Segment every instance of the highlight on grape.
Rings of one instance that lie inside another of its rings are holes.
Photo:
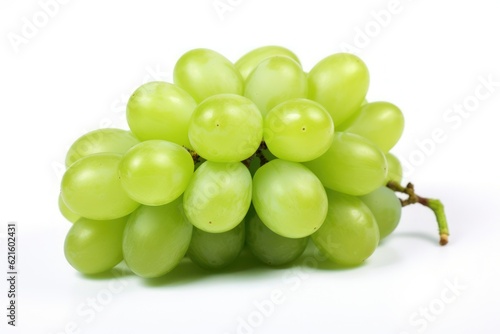
[[[244,249],[266,265],[283,266],[301,258],[310,240],[324,257],[340,266],[359,266],[374,253],[381,240],[391,234],[399,224],[402,206],[418,203],[431,208],[436,215],[441,245],[447,244],[449,233],[443,205],[439,200],[417,196],[413,184],[401,185],[403,169],[397,157],[390,152],[402,135],[404,124],[403,112],[391,102],[366,100],[369,83],[369,72],[364,62],[354,54],[340,53],[327,56],[306,72],[295,53],[281,46],[265,46],[249,52],[233,63],[218,52],[207,49],[194,49],[183,54],[175,64],[172,83],[159,81],[144,83],[128,99],[126,114],[129,130],[111,128],[92,131],[77,139],[68,151],[58,204],[62,215],[72,223],[64,243],[66,260],[79,272],[90,275],[109,271],[122,261],[136,275],[147,278],[159,277],[169,273],[186,257],[202,268],[215,271],[237,262]],[[401,199],[396,193],[407,194],[407,199]]]

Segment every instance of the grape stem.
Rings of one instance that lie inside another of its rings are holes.
[[[264,154],[263,151],[267,149],[267,144],[263,141],[262,141],[257,150],[253,155],[245,160],[241,161],[248,169],[253,159],[258,158],[260,162],[260,166],[262,166],[268,162],[268,160]],[[192,158],[194,163],[196,164],[203,161],[200,155],[195,151],[191,149],[184,146],[184,147],[190,154]]]
[[[251,168],[250,167],[251,162],[256,158],[259,159],[260,165],[261,166],[262,166],[268,162],[268,160],[265,156],[263,152],[263,151],[267,149],[267,145],[263,140],[261,143],[254,154],[250,157],[243,161],[242,162],[247,168]]]
[[[415,193],[414,186],[412,183],[408,183],[406,187],[404,187],[396,181],[390,181],[387,183],[387,187],[396,192],[404,193],[404,194],[408,195],[408,199],[400,199],[402,207],[409,205],[418,203],[427,207],[431,209],[434,213],[438,224],[438,228],[440,236],[440,245],[445,246],[448,242],[449,232],[446,215],[445,216],[444,206],[440,200],[436,199],[427,198],[419,196]]]
[[[265,156],[263,152],[263,151],[267,149],[267,146],[265,142],[263,140],[260,145],[255,154],[258,159],[259,157],[260,162],[260,166],[262,166],[268,162],[269,162],[267,158]]]
[[[186,147],[184,147],[190,154],[192,158],[194,163],[196,164],[196,163],[200,162],[200,157],[198,153],[193,150]]]

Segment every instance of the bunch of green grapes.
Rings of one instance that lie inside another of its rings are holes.
[[[369,74],[365,63],[355,55],[344,53],[333,54],[320,61],[306,73],[296,55],[285,47],[265,46],[247,53],[234,63],[215,51],[197,48],[184,54],[175,65],[172,83],[155,81],[141,85],[131,96],[127,105],[127,119],[130,131],[119,129],[101,129],[83,135],[70,147],[66,160],[67,169],[63,177],[59,202],[60,211],[73,224],[66,238],[64,247],[66,259],[77,270],[88,275],[108,271],[123,260],[131,271],[142,277],[159,277],[171,271],[186,256],[203,268],[218,269],[234,263],[245,246],[260,260],[269,265],[284,265],[297,259],[304,251],[310,239],[326,257],[340,265],[351,266],[360,264],[372,254],[381,240],[395,229],[401,217],[401,201],[386,185],[389,180],[401,182],[402,168],[397,158],[389,152],[403,132],[404,120],[400,108],[388,102],[366,102]]]

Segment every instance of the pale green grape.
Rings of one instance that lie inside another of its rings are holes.
[[[332,117],[336,127],[338,127],[354,113],[363,102],[367,92],[369,84],[369,75],[367,67],[362,60],[353,54],[343,53],[339,53],[328,56],[316,64],[311,70],[308,75],[308,97],[313,100],[318,102],[324,106],[329,112]]]
[[[64,202],[71,211],[82,217],[99,220],[106,220],[119,218],[129,214],[139,206],[137,202],[128,197],[121,185],[118,173],[118,167],[122,158],[122,154],[110,153],[100,153],[84,157],[72,164],[67,170],[62,178],[61,191],[61,195]]]
[[[308,237],[300,238],[287,238],[275,233],[264,224],[254,210],[251,211],[246,222],[246,242],[252,253],[262,262],[268,265],[275,266],[283,265],[291,262],[297,259],[304,251],[308,243]]]
[[[171,142],[160,140],[145,141],[135,146],[124,155],[119,167],[119,173],[121,184],[129,197],[142,204],[154,206],[170,203],[181,195],[188,185],[194,170],[194,165],[193,160],[189,152],[185,149],[177,144]]]
[[[388,167],[388,171],[385,184],[386,183],[390,181],[394,181],[398,183],[401,183],[403,175],[403,169],[401,164],[397,157],[395,156],[391,153],[386,153],[385,155],[387,162]]]
[[[257,149],[262,141],[263,129],[263,119],[258,109],[252,101],[245,97],[231,94],[221,94],[206,99],[196,108],[192,116],[188,131],[189,139],[193,148],[199,155],[208,160],[218,162],[233,162],[242,161],[250,157]]]
[[[298,57],[291,51],[283,47],[279,46],[264,46],[255,49],[249,52],[244,55],[235,63],[235,67],[238,69],[242,76],[245,81],[250,74],[259,64],[259,63],[268,58],[274,56],[285,56],[290,58],[300,64]]]
[[[374,252],[379,242],[379,230],[374,216],[370,210],[359,198],[352,196],[327,190],[328,198],[328,211],[325,222],[318,231],[311,236],[314,243],[320,250],[323,254],[336,263],[347,266],[351,266],[360,264]]]
[[[374,143],[385,153],[389,151],[398,141],[402,134],[404,126],[404,118],[400,109],[396,106],[388,102],[371,102],[362,107],[359,114],[344,131],[360,135],[370,140]]]
[[[294,60],[288,57],[282,56],[273,56],[262,61],[248,77],[245,83],[244,95],[249,98],[257,105],[263,116],[270,110],[278,104],[293,98],[307,98],[307,77],[298,63]]]
[[[142,206],[131,215],[126,226],[123,239],[123,252],[124,258],[129,268],[136,274],[143,277],[149,278],[162,276],[175,268],[185,255],[189,246],[193,227],[188,221],[183,212],[182,201],[180,198],[170,203],[162,206]]]
[[[242,221],[239,225],[228,231],[220,233],[209,233],[194,227],[191,240],[187,254],[194,263],[205,269],[221,269],[230,265],[237,259],[245,243],[245,225]]]
[[[276,157],[286,160],[299,162],[312,160],[319,157],[327,151],[333,141],[334,129],[334,125],[330,115],[321,105],[313,101],[305,99],[292,99],[278,105],[269,111],[264,118],[264,139],[268,148]]]
[[[358,135],[348,133],[336,132],[331,146],[327,152],[317,159],[304,163],[307,167],[311,169],[321,181],[325,187],[348,194],[357,196],[366,194],[383,185],[385,181],[387,172],[387,163],[384,155],[377,146],[368,140]]]
[[[97,274],[111,269],[123,260],[122,245],[123,234],[128,216],[116,219],[110,220],[93,220],[85,218],[81,218],[73,224],[66,237],[64,245],[64,251],[67,261],[78,271],[85,274]]]
[[[58,198],[58,206],[61,213],[69,222],[74,223],[79,219],[82,217],[70,210],[64,202],[62,198],[61,193]]]
[[[207,49],[194,49],[184,54],[177,62],[174,69],[174,83],[189,93],[198,103],[203,101],[204,99],[213,95],[226,93],[237,94],[241,95],[243,91],[243,80],[240,73],[229,60],[217,52]]]
[[[368,207],[375,217],[380,233],[380,239],[384,238],[394,231],[400,221],[401,215],[401,202],[394,192],[394,191],[384,186],[383,186],[368,194],[360,197],[360,198]]]
[[[173,142],[183,146],[190,147],[187,131],[191,115],[197,105],[195,100],[185,91],[178,86],[165,82],[150,82],[139,87],[131,96],[127,104],[127,118],[128,124],[131,130],[141,141],[159,139]]]
[[[279,235],[290,238],[301,238],[309,235],[316,231],[324,221],[327,210],[327,199],[324,187],[315,175],[305,167],[299,163],[276,159],[262,166],[254,175],[252,202],[258,215],[266,226]]]
[[[92,131],[82,136],[75,141],[67,152],[65,163],[67,168],[69,166],[78,160],[86,156],[98,153],[116,153],[123,154],[130,148],[139,143],[139,140],[129,131],[112,128],[106,128]]]
[[[191,223],[198,228],[207,232],[216,233],[224,232],[232,229],[242,221],[250,205],[252,196],[252,178],[248,169],[241,162],[231,163],[219,163],[206,161],[197,169],[191,181],[184,194],[184,208],[186,215]]]

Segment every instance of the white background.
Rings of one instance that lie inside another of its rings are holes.
[[[221,14],[214,7],[214,0],[182,1],[61,1],[45,22],[42,4],[50,0],[32,1],[0,0],[0,97],[1,164],[0,169],[1,272],[6,273],[5,225],[13,220],[18,223],[19,243],[18,328],[6,326],[7,280],[0,283],[0,333],[263,333],[490,333],[498,331],[500,304],[500,226],[498,206],[500,184],[498,159],[500,90],[499,3],[493,0],[457,1],[401,0],[396,11],[377,20],[375,14],[392,7],[390,0],[364,1],[309,1],[221,0],[228,10]],[[307,71],[320,59],[351,44],[368,65],[372,76],[368,100],[388,100],[398,105],[406,115],[406,130],[394,153],[411,163],[404,180],[414,182],[420,194],[441,198],[446,205],[451,231],[450,245],[439,248],[433,215],[422,207],[405,208],[399,228],[361,268],[337,271],[320,262],[318,269],[307,269],[304,264],[317,265],[313,257],[301,259],[294,268],[274,269],[243,264],[221,274],[208,274],[186,263],[164,278],[148,281],[132,276],[91,279],[82,277],[66,263],[63,253],[64,236],[70,226],[58,212],[57,203],[62,162],[69,145],[84,132],[104,126],[126,127],[124,108],[129,95],[142,83],[153,80],[171,80],[174,61],[190,48],[205,47],[217,50],[233,61],[254,47],[276,43],[296,51]],[[429,141],[435,131],[443,132],[445,140],[431,145]],[[41,27],[27,35],[26,21],[37,23]],[[279,303],[270,306],[271,295],[282,293]],[[27,37],[17,46],[10,41],[23,35]],[[450,110],[458,107],[465,109],[464,117]],[[480,78],[496,83],[486,88]]]

